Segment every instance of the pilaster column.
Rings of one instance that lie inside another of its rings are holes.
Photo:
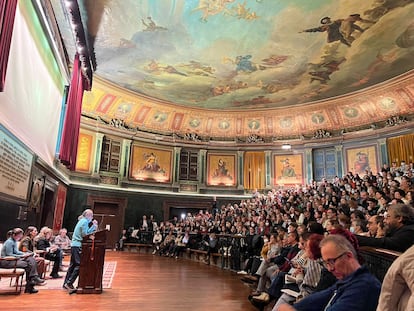
[[[236,160],[238,178],[237,179],[237,189],[244,189],[244,177],[243,179],[244,171],[244,151],[237,151],[237,162]]]
[[[121,161],[120,166],[121,170],[120,171],[121,179],[128,179],[128,174],[130,162],[130,157],[132,140],[127,139],[123,139],[122,142],[122,146]]]
[[[173,162],[173,168],[172,172],[173,176],[172,177],[173,183],[173,187],[178,187],[179,185],[179,175],[180,163],[180,159],[181,147],[174,147]]]
[[[382,138],[377,140],[379,145],[380,154],[379,154],[381,162],[379,165],[381,168],[384,163],[389,164],[390,162],[388,158],[388,152],[387,148],[386,139],[384,138]]]
[[[207,186],[206,185],[206,178],[207,162],[206,158],[207,154],[207,150],[203,149],[202,148],[199,152],[198,162],[199,166],[197,167],[201,168],[198,170],[198,180],[200,181],[200,185],[203,187]]]
[[[271,158],[272,151],[265,151],[265,188],[267,189],[271,189],[272,187],[271,183],[272,169],[272,156]]]
[[[93,160],[93,169],[92,176],[98,176],[99,174],[100,165],[102,149],[102,145],[104,134],[100,133],[95,133],[95,156]]]
[[[337,165],[336,169],[337,173],[337,176],[341,178],[341,177],[345,175],[344,172],[344,163],[343,150],[343,146],[341,145],[337,145],[336,147],[335,145],[336,159]]]
[[[309,184],[313,178],[313,151],[312,153],[313,149],[311,148],[305,148],[304,153],[305,151],[305,174],[304,179],[306,182],[306,184]]]

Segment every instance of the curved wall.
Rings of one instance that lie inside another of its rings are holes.
[[[329,179],[343,175],[350,170],[354,173],[364,174],[365,169],[371,170],[374,174],[378,172],[383,163],[388,163],[387,138],[412,133],[413,126],[405,123],[376,130],[372,129],[343,134],[340,138],[330,137],[308,140],[290,140],[292,150],[282,150],[280,143],[255,142],[248,144],[212,141],[205,143],[141,132],[139,136],[126,129],[108,125],[83,117],[78,155],[77,171],[69,174],[71,182],[74,186],[104,188],[113,191],[167,193],[178,195],[202,196],[207,195],[230,196],[247,194],[254,189],[269,189],[281,187],[300,187],[314,180]],[[105,149],[104,143],[107,139],[118,143],[115,161],[118,167],[114,170],[106,169],[102,170],[103,153]],[[186,158],[181,154],[187,151],[194,152],[197,174],[191,178],[182,178],[183,162]],[[156,162],[155,169],[147,167],[147,161]],[[287,173],[290,167],[294,173]],[[223,161],[225,168],[221,170]]]
[[[268,141],[304,137],[312,137],[317,130],[324,129],[334,134],[341,131],[353,131],[372,126],[380,127],[388,119],[393,116],[411,116],[414,109],[414,72],[410,72],[399,77],[360,92],[350,94],[327,100],[310,103],[298,107],[273,109],[250,109],[243,111],[211,110],[194,108],[186,108],[144,97],[120,88],[96,77],[93,90],[85,94],[83,104],[83,114],[92,118],[98,118],[108,123],[115,119],[128,129],[164,134],[168,136],[174,134],[182,136],[189,133],[194,133],[204,140],[211,138],[227,138],[258,136]]]

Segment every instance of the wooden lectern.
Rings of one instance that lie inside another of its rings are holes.
[[[77,291],[78,294],[85,294],[102,293],[102,282],[104,263],[106,244],[106,234],[107,230],[102,230],[84,237],[82,243],[81,261],[79,273],[79,279]]]

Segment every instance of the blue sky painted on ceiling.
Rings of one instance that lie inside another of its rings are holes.
[[[124,87],[142,94],[186,106],[213,109],[219,108],[234,109],[283,107],[336,96],[361,89],[403,73],[414,67],[412,60],[414,25],[412,19],[414,12],[413,1],[394,0],[374,1],[338,0],[334,1],[284,0],[150,0],[146,1],[128,0],[115,0],[106,2],[95,43],[98,66],[96,74]],[[321,19],[327,16],[342,29],[336,29],[335,40],[329,43],[329,31],[321,30]],[[349,19],[352,14],[359,14],[360,19],[355,21]]]

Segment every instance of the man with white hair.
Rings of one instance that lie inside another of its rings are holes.
[[[75,292],[76,290],[73,285],[79,274],[79,271],[81,259],[81,247],[83,238],[88,235],[96,231],[98,226],[98,222],[93,219],[93,211],[90,209],[86,209],[79,217],[73,233],[71,245],[71,256],[70,265],[68,269],[67,274],[63,286],[64,288],[69,290],[69,293]]]
[[[381,288],[381,283],[370,273],[366,267],[361,267],[357,257],[355,249],[347,239],[341,235],[333,234],[323,239],[320,244],[322,257],[324,266],[339,280],[334,285],[322,291],[314,293],[298,302],[292,306],[287,304],[282,305],[278,307],[277,311],[322,311],[340,311],[344,310],[363,311],[375,311],[377,306]]]

